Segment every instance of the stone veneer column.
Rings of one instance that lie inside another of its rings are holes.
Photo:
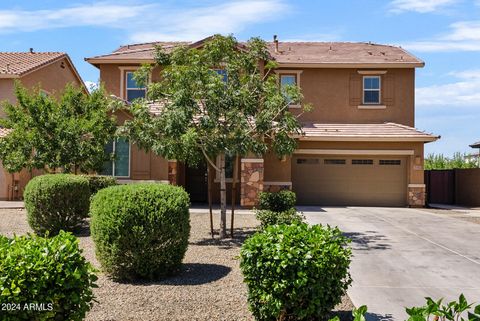
[[[408,187],[408,205],[411,207],[424,207],[425,205],[426,192],[426,188],[424,184],[409,184]]]
[[[245,158],[241,160],[241,198],[240,202],[241,206],[252,207],[258,204],[258,193],[263,191],[264,160],[260,158]]]
[[[168,163],[168,180],[169,184],[173,185],[177,185],[178,183],[178,165],[176,160],[169,160]]]

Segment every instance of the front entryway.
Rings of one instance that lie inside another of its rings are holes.
[[[186,191],[190,194],[190,198],[191,202],[196,203],[204,203],[208,201],[208,194],[207,167],[205,163],[201,163],[196,166],[186,166],[185,171],[185,187]]]
[[[297,195],[297,203],[301,205],[346,205],[369,206],[407,206],[407,157],[365,156],[347,156],[299,155],[292,158],[292,187]]]

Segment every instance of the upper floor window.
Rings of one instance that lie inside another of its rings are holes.
[[[280,74],[280,86],[283,88],[287,86],[296,86],[297,84],[297,75],[295,74]],[[290,102],[291,105],[295,103],[291,101],[291,97],[290,97],[286,94],[285,94]]]
[[[380,104],[381,100],[381,77],[379,76],[364,76],[363,79],[363,104]]]
[[[146,96],[146,88],[139,85],[134,78],[134,71],[127,71],[125,75],[126,75],[126,97],[127,101],[131,102],[136,99],[141,98],[145,98]]]
[[[113,159],[104,162],[104,166],[101,174],[106,175],[118,177],[130,177],[130,145],[128,140],[124,138],[118,138],[113,140],[104,147],[105,153],[110,156],[113,156]]]

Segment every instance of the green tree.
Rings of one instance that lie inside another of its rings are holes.
[[[0,119],[0,126],[11,130],[9,134],[0,140],[0,155],[4,168],[10,172],[17,172],[25,168],[29,170],[36,169],[44,169],[48,172],[60,169],[65,172],[84,172],[100,170],[106,157],[104,151],[105,144],[112,139],[116,129],[116,123],[109,113],[111,102],[106,96],[103,89],[96,90],[89,95],[82,90],[71,85],[67,85],[59,98],[48,96],[36,89],[30,92],[17,82],[14,89],[18,104],[4,103],[3,107],[6,114],[6,119]]]
[[[226,202],[225,155],[262,155],[270,149],[280,156],[293,153],[296,147],[296,140],[291,136],[302,131],[296,117],[287,110],[290,103],[302,103],[303,97],[297,86],[288,86],[281,89],[273,72],[276,65],[271,61],[265,42],[257,38],[250,39],[247,43],[241,44],[232,36],[215,35],[199,47],[181,46],[169,53],[158,47],[156,53],[156,65],[161,67],[161,81],[149,85],[148,89],[149,101],[157,101],[162,106],[156,116],[152,118],[147,101],[137,101],[128,107],[134,118],[126,122],[123,130],[131,139],[141,147],[154,152],[168,159],[174,159],[194,164],[204,160],[220,173],[220,197],[221,201],[220,238],[226,237]],[[145,82],[152,66],[143,68],[136,75],[137,81]],[[220,160],[218,167],[215,160],[218,156]],[[307,103],[303,109],[310,109]]]
[[[452,157],[448,157],[442,154],[429,154],[425,159],[425,170],[446,169],[456,169],[473,168],[477,168],[478,164],[476,160],[469,160],[467,154],[463,154],[459,152],[455,152]]]

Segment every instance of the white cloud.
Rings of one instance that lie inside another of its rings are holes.
[[[480,51],[480,20],[474,21],[462,21],[454,23],[449,26],[450,30],[445,34],[436,36],[433,40],[427,41],[417,41],[404,44],[405,47],[411,50],[426,52],[436,52],[459,51]]]
[[[113,4],[113,3],[102,2],[97,4],[82,5],[54,10],[39,10],[35,11],[15,10],[0,10],[0,32],[33,31],[48,29],[83,26],[96,26],[119,27],[121,22],[127,19],[135,18],[149,9],[152,5],[130,6]]]
[[[416,89],[416,105],[420,107],[438,106],[459,107],[480,107],[480,69],[478,70],[467,70],[459,72],[453,72],[448,74],[457,80],[453,82],[445,84],[420,87]]]
[[[231,33],[238,32],[253,24],[276,18],[281,14],[286,11],[287,7],[282,0],[247,0],[245,1],[235,1],[212,6],[189,9],[183,9],[179,11],[173,11],[163,16],[160,20],[152,21],[152,28],[146,28],[130,35],[132,40],[142,42],[158,40],[197,40],[216,33],[226,34]]]
[[[408,11],[412,11],[416,12],[423,13],[433,12],[444,8],[457,2],[457,0],[395,0],[390,3],[391,7],[392,7],[390,11],[394,13],[400,13]]]
[[[172,8],[163,4],[145,2],[140,5],[118,1],[114,2],[109,1],[92,4],[84,4],[63,8],[47,10],[0,10],[0,33],[36,31],[40,30],[72,27],[97,26],[112,28],[124,29],[132,41],[142,42],[158,40],[196,40],[217,33],[225,34],[238,32],[253,24],[259,23],[277,18],[287,11],[288,7],[283,0],[234,0],[216,4],[211,2],[207,5],[197,5],[192,8]]]

